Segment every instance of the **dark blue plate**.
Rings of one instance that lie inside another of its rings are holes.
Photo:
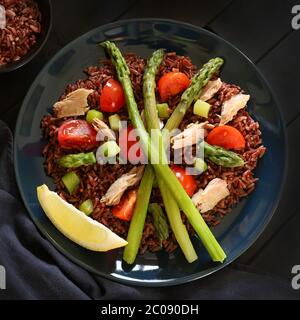
[[[230,263],[248,249],[261,233],[269,221],[277,205],[285,173],[286,161],[285,132],[281,115],[278,106],[268,85],[261,74],[248,58],[233,46],[217,36],[203,29],[187,24],[171,21],[155,19],[140,19],[113,23],[95,29],[73,41],[57,53],[42,70],[32,85],[23,103],[18,119],[15,135],[15,167],[19,188],[25,204],[32,218],[42,233],[62,252],[72,260],[95,274],[130,284],[149,286],[163,286],[183,283],[197,279],[219,270]],[[41,151],[45,142],[41,139],[40,123],[42,116],[46,114],[63,91],[67,84],[85,76],[81,71],[87,66],[97,64],[100,58],[104,58],[104,51],[95,44],[107,39],[114,41],[123,51],[134,52],[144,57],[149,57],[153,50],[162,47],[181,55],[188,55],[198,67],[213,57],[220,56],[226,60],[221,76],[223,80],[240,86],[252,96],[249,105],[249,112],[260,122],[264,143],[267,148],[267,153],[259,163],[256,173],[260,180],[251,196],[243,200],[225,217],[220,225],[212,230],[226,252],[228,257],[224,264],[212,263],[200,241],[196,237],[192,239],[199,256],[198,262],[187,264],[179,248],[170,256],[161,252],[155,254],[147,253],[138,257],[136,265],[130,268],[122,263],[122,249],[106,253],[97,253],[85,250],[65,238],[49,221],[39,205],[36,194],[36,186],[46,183],[53,191],[54,185],[44,172]]]

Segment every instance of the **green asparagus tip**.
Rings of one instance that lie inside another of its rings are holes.
[[[105,48],[107,45],[112,44],[112,42],[108,40],[101,42],[96,45],[98,45]]]

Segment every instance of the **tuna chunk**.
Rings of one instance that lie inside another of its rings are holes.
[[[6,28],[6,11],[4,6],[0,5],[0,29],[2,30]]]
[[[220,201],[226,197],[230,194],[228,189],[227,187],[227,183],[226,181],[219,178],[214,178],[216,179],[211,180],[205,188],[203,191],[203,189],[199,189],[199,191],[193,195],[192,200],[195,205],[201,213],[203,213],[213,209],[218,203]]]
[[[207,122],[197,123],[192,123],[187,126],[185,130],[180,133],[172,138],[173,145],[173,149],[178,149],[190,146],[196,144],[201,140],[207,135],[206,129],[211,129],[215,126],[211,124],[210,124],[206,121]]]
[[[238,95],[235,95],[231,98],[223,103],[222,108],[221,114],[220,125],[223,125],[231,121],[235,115],[236,115],[239,110],[245,107],[250,97],[250,95],[240,94],[236,94]]]
[[[124,174],[119,178],[110,186],[105,195],[101,198],[101,202],[103,202],[108,206],[112,206],[117,205],[120,201],[122,196],[126,190],[130,187],[137,185],[143,176],[144,166],[138,166],[140,167],[135,167],[128,172],[129,173]]]
[[[199,99],[203,101],[206,101],[212,98],[220,89],[222,85],[222,82],[220,78],[217,78],[219,79],[213,81],[209,81],[205,87],[204,88]]]
[[[59,118],[66,117],[75,116],[79,116],[83,115],[87,112],[89,108],[88,107],[87,97],[93,92],[93,90],[83,89],[85,88],[80,88],[68,94],[65,99],[62,100],[55,103],[53,107],[57,117]]]

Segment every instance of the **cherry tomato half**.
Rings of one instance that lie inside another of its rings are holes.
[[[166,101],[170,96],[173,96],[181,92],[186,89],[189,85],[190,84],[190,80],[184,73],[180,72],[170,72],[165,74],[159,79],[158,84],[158,90],[162,101]]]
[[[120,83],[113,79],[109,79],[106,83],[102,90],[102,91],[100,95],[100,110],[106,112],[118,112],[125,104],[125,98],[123,89]]]
[[[134,129],[131,125],[126,128],[122,128],[119,137],[119,141],[120,153],[122,157],[130,163],[133,164],[143,163],[145,158],[143,151],[134,133]]]
[[[61,124],[58,130],[58,141],[61,148],[68,149],[80,149],[87,150],[92,148],[97,145],[96,136],[96,132],[93,127],[84,120],[67,120]]]
[[[121,220],[130,221],[132,217],[135,205],[137,198],[137,190],[134,189],[129,191],[123,195],[118,205],[114,206],[112,209],[112,213]]]
[[[227,149],[235,149],[237,150],[245,148],[245,140],[243,136],[240,131],[233,127],[228,125],[225,125],[221,126],[215,127],[212,131],[211,130],[207,137],[207,142],[210,144],[220,146]]]
[[[171,168],[171,169],[174,173],[186,192],[189,196],[192,196],[196,190],[197,186],[196,182],[193,176],[187,174],[185,169],[176,165],[172,165]]]

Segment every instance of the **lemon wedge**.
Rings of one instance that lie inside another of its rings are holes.
[[[61,198],[57,193],[50,191],[45,184],[37,187],[37,195],[41,206],[48,217],[55,227],[68,238],[84,248],[95,251],[106,251],[125,246],[127,242],[102,224],[92,219],[76,208]]]

